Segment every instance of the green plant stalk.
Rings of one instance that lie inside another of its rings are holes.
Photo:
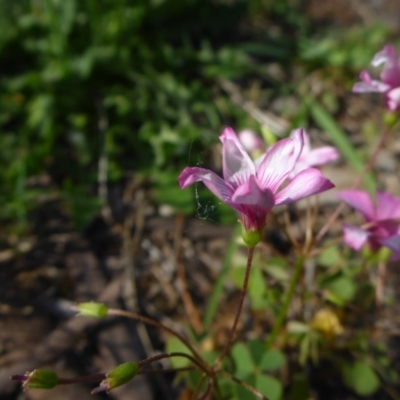
[[[281,310],[277,318],[272,330],[266,343],[266,348],[270,349],[274,343],[280,330],[282,326],[285,321],[289,307],[292,301],[295,291],[297,285],[304,267],[305,258],[302,254],[297,260],[295,265],[294,272],[292,278],[290,282],[289,288],[284,298]]]

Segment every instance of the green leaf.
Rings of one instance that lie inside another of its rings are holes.
[[[262,393],[270,400],[278,400],[282,398],[283,389],[283,385],[279,380],[274,377],[264,374],[260,374],[255,376],[255,385],[256,389]]]
[[[231,354],[232,358],[235,364],[235,376],[239,378],[239,379],[243,379],[249,375],[252,374],[255,369],[255,365],[253,360],[249,349],[246,344],[242,343],[237,343],[232,347]]]
[[[340,275],[340,276],[336,277],[328,282],[327,284],[323,285],[325,289],[329,290],[333,294],[345,302],[349,302],[349,301],[353,300],[357,290],[355,282],[349,277]]]
[[[379,389],[380,385],[380,381],[378,376],[372,368],[367,364],[361,361],[357,361],[351,364],[345,364],[342,368],[342,373],[345,384],[352,389],[358,394],[362,396],[368,396],[373,394]]]
[[[271,349],[264,353],[260,362],[258,366],[261,369],[267,371],[274,371],[278,370],[283,367],[286,361],[286,357],[285,357],[284,353],[277,349]]]
[[[327,248],[321,252],[318,258],[318,264],[324,267],[330,267],[341,264],[342,258],[341,254],[338,247],[337,246],[333,246]]]
[[[166,350],[168,353],[175,352],[179,352],[191,355],[190,351],[178,338],[174,337],[169,337],[166,343]],[[190,364],[190,360],[184,357],[171,357],[170,360],[171,363],[174,368],[182,368],[187,366]]]
[[[265,346],[264,342],[259,339],[253,339],[246,342],[247,345],[251,354],[252,358],[257,366],[259,365],[265,351]]]
[[[289,281],[290,277],[289,271],[287,265],[287,263],[284,264],[280,262],[277,263],[268,261],[270,262],[263,266],[263,270],[273,278],[280,282],[285,282]]]
[[[260,269],[255,267],[254,266],[250,273],[248,291],[252,309],[259,310],[264,309],[268,305],[268,301],[265,296],[266,290],[266,285],[264,277]]]
[[[307,379],[304,375],[299,373],[300,374],[295,374],[293,378],[292,377],[292,382],[289,394],[288,395],[288,400],[308,400],[310,397],[310,389],[309,384]]]

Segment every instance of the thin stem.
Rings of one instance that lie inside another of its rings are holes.
[[[373,153],[369,159],[363,170],[354,183],[350,189],[353,190],[358,188],[366,175],[370,170],[375,162],[378,155],[385,143],[391,132],[391,129],[387,126],[377,145]],[[319,242],[326,233],[330,227],[336,220],[342,211],[345,206],[345,204],[342,200],[334,212],[316,236],[315,242]]]
[[[193,394],[191,398],[193,400],[197,400],[197,397],[200,392],[201,389],[203,384],[208,377],[206,374],[203,374],[199,381],[197,383],[195,388],[194,389]]]
[[[297,260],[295,265],[294,272],[292,278],[290,282],[289,288],[284,298],[283,302],[282,307],[275,323],[267,341],[266,346],[267,348],[271,348],[274,343],[279,332],[286,318],[289,307],[292,301],[295,290],[303,269],[305,259],[302,254]]]
[[[207,367],[205,369],[203,363],[201,363],[194,357],[186,353],[180,352],[172,352],[170,353],[164,353],[153,356],[146,359],[138,362],[139,367],[143,367],[143,366],[151,364],[151,363],[159,361],[163,359],[174,357],[183,357],[188,359],[194,364],[201,370],[209,376],[210,372]]]
[[[257,397],[263,400],[268,400],[268,398],[263,395],[263,394],[253,387],[252,386],[227,372],[223,370],[221,370],[217,372],[219,373],[219,374],[226,377],[227,378],[240,385],[252,393]]]
[[[246,268],[245,275],[238,307],[235,317],[228,339],[222,352],[216,361],[214,365],[214,370],[218,370],[221,363],[229,351],[233,341],[236,332],[239,319],[243,306],[247,290],[250,273],[254,252],[254,247],[250,247],[252,248],[248,248],[248,255]]]
[[[104,373],[99,373],[101,374],[88,375],[79,377],[71,378],[59,378],[58,383],[60,385],[72,384],[84,382],[96,382],[104,380],[106,378],[106,374]]]
[[[207,386],[204,392],[197,400],[206,400],[210,394],[211,393],[212,385],[212,380],[210,379],[207,384]]]
[[[187,366],[189,367],[169,368],[160,368],[154,369],[142,370],[138,371],[137,375],[150,375],[162,373],[174,373],[192,371],[197,368],[194,366]]]
[[[143,323],[154,326],[171,334],[175,336],[185,344],[192,353],[199,363],[203,366],[202,370],[208,370],[208,367],[201,356],[188,340],[187,338],[178,332],[171,328],[157,321],[139,314],[123,310],[115,309],[108,309],[108,315],[116,315],[143,322]]]

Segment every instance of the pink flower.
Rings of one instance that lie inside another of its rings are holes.
[[[266,216],[274,205],[287,204],[311,195],[322,192],[335,186],[317,170],[312,168],[305,169],[296,176],[283,189],[279,190],[283,183],[293,171],[302,151],[304,143],[304,132],[300,129],[290,138],[278,141],[258,162],[254,163],[244,149],[234,131],[230,128],[226,128],[220,138],[223,145],[223,179],[210,170],[197,167],[186,167],[179,177],[179,184],[182,189],[198,181],[202,181],[216,196],[230,206],[238,210],[241,216],[241,220],[246,232],[252,231],[261,232],[266,222]]]
[[[307,132],[303,131],[304,145],[302,151],[293,171],[292,172],[289,177],[291,179],[295,176],[300,172],[310,167],[314,166],[323,165],[330,162],[335,161],[339,158],[340,155],[336,148],[332,146],[325,146],[314,149],[311,149],[310,138]],[[291,133],[290,137],[293,138],[297,133],[297,129]]]
[[[359,250],[368,242],[373,251],[377,251],[380,247],[384,246],[389,248],[400,255],[400,227],[399,223],[400,215],[400,199],[393,196],[386,192],[377,192],[376,197],[376,205],[374,205],[368,193],[363,191],[355,190],[345,190],[340,193],[340,198],[362,214],[365,220],[366,224],[361,227],[354,226],[346,224],[342,225],[344,233],[344,241],[347,245],[355,250]]]
[[[400,108],[400,61],[396,56],[396,51],[392,45],[386,45],[383,49],[374,56],[372,63],[374,67],[384,64],[384,66],[380,76],[381,80],[373,80],[367,71],[362,71],[360,75],[361,82],[356,83],[353,88],[353,92],[359,93],[370,92],[379,92],[385,94],[385,103],[387,108],[392,111],[399,110]]]

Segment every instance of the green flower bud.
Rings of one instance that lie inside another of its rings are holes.
[[[10,378],[13,380],[25,382],[22,384],[24,390],[35,389],[51,389],[58,385],[59,380],[58,376],[54,371],[46,369],[38,369],[21,376],[17,375]]]
[[[106,375],[106,379],[103,380],[99,386],[92,391],[92,395],[93,394],[105,391],[108,392],[117,387],[127,383],[134,378],[139,370],[139,364],[132,362],[128,362],[118,366],[108,373]]]
[[[243,240],[248,247],[250,248],[254,248],[261,240],[262,236],[262,232],[261,231],[249,230],[247,232],[243,226],[242,231],[242,236]]]
[[[389,128],[392,128],[398,121],[400,117],[400,114],[397,112],[389,111],[384,114],[384,121],[385,125]]]
[[[105,305],[101,303],[90,302],[86,302],[84,303],[80,303],[76,305],[77,310],[78,310],[80,315],[93,317],[100,318],[104,318],[108,313],[108,307]]]

